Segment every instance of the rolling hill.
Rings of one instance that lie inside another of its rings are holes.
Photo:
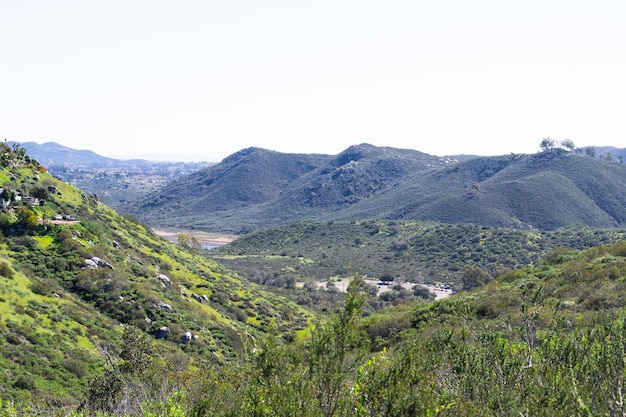
[[[241,234],[257,229],[302,220],[327,221],[377,219],[434,221],[454,224],[465,223],[526,229],[552,230],[569,226],[613,227],[623,225],[626,220],[626,164],[587,157],[577,153],[554,149],[535,154],[469,158],[462,161],[428,155],[420,152],[361,144],[349,148],[336,156],[283,154],[258,148],[244,150],[215,165],[171,183],[127,208],[130,213],[153,225],[226,232]]]

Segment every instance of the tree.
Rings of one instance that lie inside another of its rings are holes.
[[[180,233],[178,236],[178,243],[182,248],[189,249],[195,252],[199,251],[202,247],[201,243],[200,243],[196,237],[189,235],[185,233]]]
[[[360,365],[367,351],[365,344],[366,340],[363,330],[359,326],[362,316],[362,308],[367,296],[363,289],[364,280],[360,278],[355,278],[349,283],[344,307],[333,316],[329,322],[315,329],[307,346],[308,358],[308,375],[313,388],[313,394],[322,414],[326,417],[345,414],[352,406],[350,399],[350,386],[349,381]]]
[[[561,147],[571,152],[575,150],[576,148],[576,147],[573,141],[567,138],[560,142]]]
[[[189,249],[191,244],[191,239],[189,235],[185,233],[179,233],[178,236],[177,241],[180,247],[187,249]]]
[[[548,137],[544,138],[543,138],[540,144],[540,147],[543,152],[548,151],[552,149],[556,146],[556,142],[555,140]]]
[[[1,198],[6,202],[8,202],[12,200],[13,196],[13,191],[10,186],[5,184],[5,185],[2,190]]]
[[[36,228],[38,223],[37,220],[37,216],[35,212],[25,206],[21,206],[17,211],[17,215],[18,225],[25,229],[29,230]]]
[[[146,334],[136,327],[129,325],[125,325],[121,339],[121,349],[118,359],[113,358],[108,352],[106,348],[100,347],[101,351],[105,354],[108,363],[104,373],[96,376],[91,380],[87,390],[86,406],[91,411],[103,411],[127,416],[129,409],[136,408],[147,398],[141,396],[150,396],[150,387],[154,381],[151,381],[155,363],[154,356],[154,347]]]
[[[585,153],[588,157],[595,158],[596,154],[596,149],[593,147],[589,147],[585,148]]]
[[[34,187],[31,193],[32,196],[41,200],[45,200],[49,198],[49,194],[48,189],[40,185],[35,187]]]
[[[609,152],[605,154],[602,157],[603,160],[609,162],[613,162],[614,160],[614,156]]]
[[[385,282],[383,283],[388,283],[394,281],[394,277],[390,274],[386,273],[380,277],[380,281]]]
[[[481,286],[487,283],[491,280],[491,276],[485,271],[481,268],[477,266],[473,265],[465,265],[462,272],[463,290],[469,290]]]

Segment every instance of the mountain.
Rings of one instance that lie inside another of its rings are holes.
[[[382,196],[378,196],[368,202],[368,207],[356,206],[344,217],[353,219],[356,213],[367,216],[376,208],[377,212],[370,215],[394,219],[411,219],[437,221],[449,223],[475,223],[485,225],[532,229],[551,230],[572,225],[598,227],[613,227],[623,225],[626,220],[626,165],[578,156],[559,149],[535,154],[476,158],[443,170],[433,171],[424,176],[408,177],[399,186]]]
[[[2,399],[62,405],[76,405],[78,400],[85,398],[89,379],[107,374],[113,364],[118,372],[132,372],[123,363],[125,353],[121,338],[136,346],[144,341],[153,345],[155,358],[165,361],[173,358],[178,367],[217,366],[243,357],[248,342],[272,328],[280,334],[294,338],[299,330],[306,329],[313,314],[289,300],[242,279],[230,271],[200,255],[193,245],[182,246],[168,243],[131,217],[119,215],[97,197],[57,179],[21,148],[0,144],[0,182],[3,187],[0,214],[0,412],[3,416]]]
[[[57,165],[61,165],[75,167],[91,167],[110,168],[120,166],[123,162],[115,159],[102,156],[90,150],[78,150],[64,146],[54,142],[48,142],[41,144],[34,142],[26,142],[22,143],[12,142],[7,142],[8,146],[19,145],[25,149],[30,157],[47,167]]]
[[[52,142],[40,144],[33,142],[28,142],[21,144],[14,142],[6,142],[10,147],[18,146],[25,150],[29,156],[45,166],[51,174],[88,192],[96,194],[110,206],[118,211],[122,211],[125,205],[163,186],[167,183],[211,165],[207,162],[157,162],[138,159],[126,160],[121,160],[105,157],[88,150],[77,150]]]
[[[626,220],[626,165],[613,160],[590,158],[577,153],[556,149],[534,154],[475,157],[461,161],[434,156],[414,151],[361,144],[349,148],[336,156],[283,154],[254,147],[233,155],[219,163],[172,183],[125,208],[132,214],[153,225],[197,229],[242,234],[256,229],[303,220],[331,221],[337,220],[386,219],[432,221],[450,223],[473,223],[482,225],[547,230],[574,225],[598,227],[613,227],[623,225]]]

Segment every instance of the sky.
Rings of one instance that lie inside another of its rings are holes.
[[[626,146],[626,1],[571,1],[336,0],[332,1],[186,0],[79,0],[0,0],[0,138],[21,142],[56,142],[72,148],[91,150],[105,156],[157,159],[218,161],[239,150],[253,146],[282,152],[336,154],[352,145],[361,143],[417,150],[435,155],[532,153],[538,151],[541,138],[570,139],[578,146]]]

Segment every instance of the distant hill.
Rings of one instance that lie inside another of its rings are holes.
[[[178,162],[150,161],[139,159],[123,160],[105,157],[88,150],[79,150],[71,148],[52,142],[40,144],[33,142],[20,143],[12,142],[6,142],[10,146],[19,146],[24,148],[30,157],[46,167],[51,174],[88,192],[96,194],[115,210],[122,211],[126,204],[161,187],[167,183],[211,165],[207,162]]]
[[[19,143],[27,152],[30,157],[47,167],[57,165],[61,165],[75,167],[103,167],[118,167],[126,162],[111,158],[99,155],[92,151],[88,150],[80,150],[69,148],[54,142],[48,142],[41,144],[34,142]],[[7,142],[11,146],[17,142]]]
[[[626,157],[626,148],[619,148],[608,146],[601,146],[597,147],[585,147],[580,150],[583,152],[587,152],[591,151],[594,156],[599,159],[612,160],[616,160],[619,162],[623,161]]]
[[[611,162],[557,149],[540,153],[471,158],[463,160],[433,156],[416,151],[360,144],[349,148],[335,156],[286,154],[255,148],[244,150],[225,159],[220,163],[171,183],[127,208],[130,212],[149,224],[154,225],[240,233],[301,220],[318,220],[322,221],[376,219],[437,221],[447,223],[470,223],[492,226],[548,230],[569,226],[613,227],[623,225],[626,220],[626,166],[615,159]]]

